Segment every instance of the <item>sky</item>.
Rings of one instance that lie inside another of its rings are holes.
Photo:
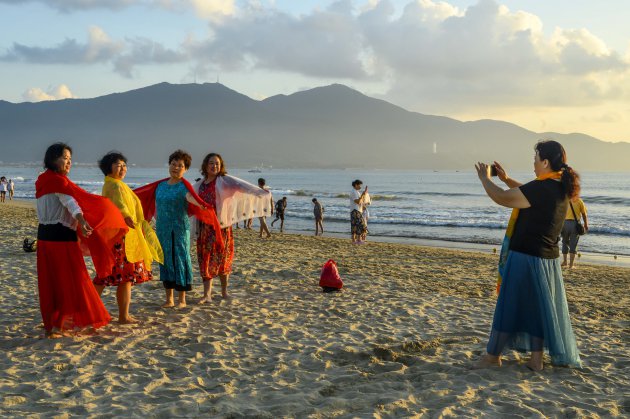
[[[606,141],[630,141],[630,7],[629,0],[285,0],[0,0],[0,100],[17,102],[95,97],[139,88],[166,81],[170,83],[219,82],[256,100],[338,82],[417,113],[447,116],[461,120],[495,119],[511,122],[536,132],[584,133]]]

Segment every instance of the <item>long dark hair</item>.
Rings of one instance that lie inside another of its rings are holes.
[[[59,170],[55,161],[62,156],[65,150],[68,150],[72,155],[72,148],[68,145],[62,142],[58,142],[53,144],[48,147],[45,153],[44,162],[44,168],[54,171]]]
[[[221,155],[217,153],[210,153],[205,156],[200,169],[200,173],[202,174],[204,178],[208,178],[207,166],[209,162],[209,160],[213,157],[217,157],[220,162],[221,166],[219,171],[218,176],[223,176],[227,174],[227,169],[225,165],[224,161]]]
[[[535,149],[539,156],[540,160],[548,160],[553,171],[558,171],[562,170],[562,175],[561,180],[564,192],[569,199],[572,199],[580,195],[580,175],[567,164],[567,159],[565,150],[559,142],[552,140],[541,140],[536,144]]]

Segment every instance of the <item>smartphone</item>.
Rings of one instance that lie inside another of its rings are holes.
[[[497,177],[497,170],[496,165],[493,164],[489,167],[491,167],[491,171],[490,172],[491,176],[495,177],[496,175]]]

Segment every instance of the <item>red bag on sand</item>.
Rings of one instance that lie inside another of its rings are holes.
[[[323,292],[339,291],[343,287],[343,283],[341,279],[338,271],[336,262],[330,258],[323,266],[321,272],[319,285],[323,288]]]

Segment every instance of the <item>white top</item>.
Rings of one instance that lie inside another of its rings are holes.
[[[9,191],[13,190],[14,188],[14,183],[12,179],[11,178],[8,182],[8,187]]]
[[[0,181],[0,191],[7,192],[7,188],[8,182],[6,181]]]
[[[37,213],[40,224],[55,224],[59,223],[71,229],[76,230],[78,224],[75,218],[77,214],[82,214],[82,211],[75,199],[69,195],[57,193],[43,195],[37,199]]]
[[[217,176],[215,185],[216,197],[216,212],[221,228],[225,228],[241,221],[256,217],[267,216],[271,214],[271,193],[267,190],[236,177],[228,175]],[[193,184],[193,188],[198,194],[201,184],[205,181],[202,179]],[[191,237],[194,237],[197,232],[196,225],[197,223],[195,219],[191,226]]]
[[[361,204],[356,204],[355,201],[361,197],[361,192],[353,188],[351,191],[350,195],[351,211],[354,210],[358,210],[356,211],[362,212],[362,208],[363,209]]]

